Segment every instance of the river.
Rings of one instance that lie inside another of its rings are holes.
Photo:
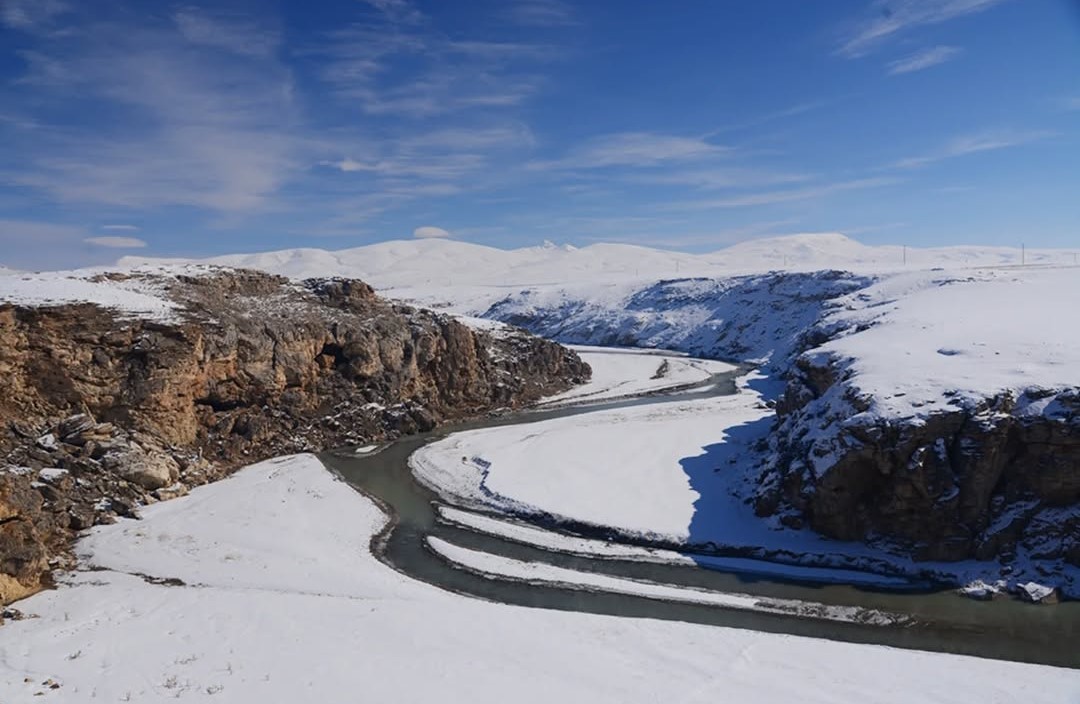
[[[958,596],[954,592],[917,586],[891,590],[818,583],[692,566],[585,557],[546,550],[438,521],[435,506],[444,500],[414,480],[408,464],[409,456],[422,446],[458,431],[526,423],[635,405],[656,404],[734,393],[736,371],[716,377],[695,389],[550,410],[523,411],[445,427],[435,432],[404,437],[368,455],[358,455],[350,448],[324,454],[321,459],[351,485],[379,503],[392,517],[385,530],[372,540],[371,549],[377,558],[405,575],[463,595],[507,604],[628,617],[664,619],[781,633],[1080,668],[1080,649],[1069,645],[1080,642],[1080,601],[1049,606],[1025,604],[1014,600],[980,602]],[[509,558],[541,562],[569,569],[701,589],[897,613],[911,617],[909,625],[877,625],[677,602],[483,576],[457,567],[427,549],[425,538],[436,537],[467,548]]]

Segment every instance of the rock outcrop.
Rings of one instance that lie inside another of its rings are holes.
[[[1064,560],[1080,566],[1080,389],[1031,390],[1015,395],[1007,392],[975,403],[959,399],[947,410],[938,409],[913,417],[889,417],[868,412],[874,400],[861,393],[842,360],[806,354],[798,360],[784,396],[777,405],[778,423],[772,436],[771,459],[758,487],[755,503],[759,515],[778,515],[787,525],[807,526],[836,539],[865,541],[897,547],[921,560],[999,559],[1006,566],[1020,559],[1040,561],[1044,575],[1053,576],[1055,562]]]
[[[236,467],[276,455],[372,441],[432,428],[441,422],[522,405],[587,379],[591,370],[571,351],[519,331],[477,332],[449,317],[383,301],[362,281],[314,280],[296,284],[284,278],[250,271],[212,270],[190,274],[108,274],[102,276],[162,291],[181,311],[170,321],[127,316],[90,303],[44,306],[0,305],[0,601],[8,602],[39,589],[76,531],[135,512],[138,505],[185,493],[189,487],[217,479]]]

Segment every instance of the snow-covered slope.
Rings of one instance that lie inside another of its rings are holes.
[[[695,356],[746,361],[786,360],[806,332],[816,324],[833,300],[870,284],[874,279],[833,271],[805,273],[777,273],[733,277],[665,280],[640,288],[611,286],[601,292],[592,286],[528,289],[508,295],[489,308],[483,315],[529,329],[537,334],[573,344],[636,346],[679,350]]]
[[[7,303],[23,305],[57,305],[71,303],[92,303],[115,310],[121,314],[161,320],[172,319],[177,307],[166,295],[161,278],[152,280],[139,274],[152,272],[148,269],[133,269],[128,276],[103,277],[101,270],[88,270],[62,272],[28,273],[11,270],[0,271],[0,305]],[[157,267],[152,273],[166,276],[185,275],[205,275],[211,271],[210,267],[177,265],[169,267]]]
[[[942,271],[886,277],[861,290],[836,300],[832,309],[823,317],[820,327],[836,338],[815,349],[812,355],[837,359],[851,382],[871,403],[868,413],[901,418],[925,415],[940,407],[960,407],[1008,391],[1080,385],[1080,329],[1068,323],[1080,308],[1080,268],[1024,269],[970,271],[961,276]]]
[[[326,472],[312,456],[300,456],[255,465],[224,481],[194,490],[190,496],[148,507],[142,520],[95,528],[81,546],[83,570],[66,576],[59,587],[14,605],[30,618],[0,627],[0,688],[4,703],[222,701],[234,703],[375,701],[382,702],[590,702],[723,701],[907,704],[911,702],[1023,701],[1030,704],[1070,701],[1080,686],[1072,670],[715,627],[507,606],[471,599],[406,578],[377,561],[366,548],[386,519],[375,505]]]

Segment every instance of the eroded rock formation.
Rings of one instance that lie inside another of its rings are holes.
[[[779,515],[790,525],[807,525],[832,538],[897,544],[921,560],[999,559],[1005,565],[1020,557],[1043,561],[1048,574],[1053,572],[1053,561],[1066,560],[1080,566],[1080,389],[1030,390],[1017,395],[1006,393],[974,403],[958,399],[949,410],[936,410],[911,417],[880,417],[869,411],[873,399],[862,396],[840,360],[805,355],[799,359],[784,396],[778,404],[778,424],[772,438],[773,453],[755,499],[759,515]]]
[[[179,305],[181,312],[170,322],[128,317],[95,305],[21,306],[0,303],[0,601],[7,602],[38,590],[75,531],[134,512],[139,504],[183,494],[189,487],[211,481],[237,467],[275,455],[371,441],[431,428],[443,421],[521,405],[589,378],[590,370],[572,351],[523,333],[493,334],[475,331],[449,317],[383,301],[362,281],[315,280],[299,285],[281,277],[246,271],[219,270],[197,275],[105,275],[109,277],[137,276]]]

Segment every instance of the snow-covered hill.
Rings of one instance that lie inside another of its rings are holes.
[[[552,244],[509,250],[449,240],[418,240],[392,241],[344,250],[294,249],[263,253],[230,255],[208,259],[207,263],[258,269],[293,277],[345,276],[363,279],[387,295],[428,304],[450,305],[462,312],[483,310],[510,291],[589,284],[598,288],[594,294],[615,286],[621,291],[661,279],[692,277],[722,277],[779,270],[804,272],[839,268],[860,273],[943,267],[949,268],[1049,264],[1075,264],[1078,253],[1065,250],[1028,250],[994,247],[905,248],[901,246],[867,246],[838,233],[796,235],[749,241],[707,254],[690,254],[623,244],[600,243],[580,248]],[[123,267],[171,261],[126,257],[118,262]]]

